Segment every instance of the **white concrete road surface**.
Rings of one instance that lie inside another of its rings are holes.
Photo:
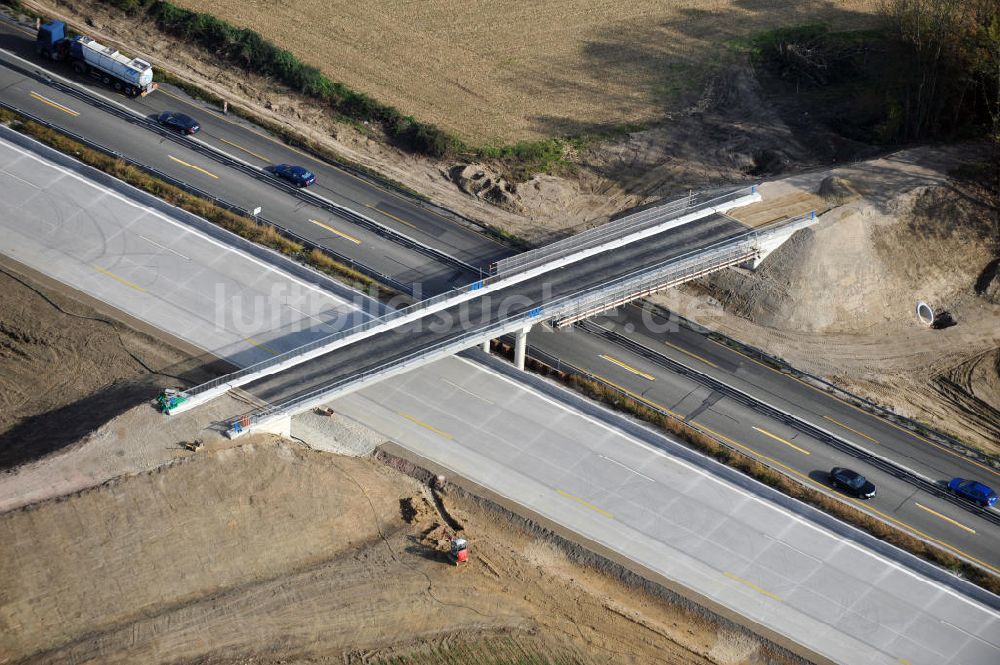
[[[849,663],[994,665],[1000,661],[1000,613],[838,536],[733,484],[504,377],[458,358],[442,361],[338,400],[334,408],[376,429],[411,450],[649,568],[834,661]],[[293,332],[289,303],[321,321],[336,319],[350,307],[329,293],[295,299],[268,296],[305,287],[297,279],[53,165],[0,142],[0,251],[168,332],[242,365],[267,356],[262,344],[281,351],[323,331]],[[258,324],[233,325],[235,310],[254,305]],[[267,333],[272,319],[288,316],[279,332]],[[222,301],[216,299],[213,284],[224,284]],[[316,310],[299,307],[316,297]]]
[[[137,318],[195,344],[240,366],[259,361],[361,321],[365,315],[353,304],[277,269],[265,262],[204,235],[177,220],[139,204],[6,141],[0,140],[0,251],[30,267],[113,305]]]
[[[838,663],[995,665],[1000,662],[1000,617],[997,613],[686,462],[465,359],[449,358],[334,401],[334,410],[373,427],[400,445],[639,563]]]

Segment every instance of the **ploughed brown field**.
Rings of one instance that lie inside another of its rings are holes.
[[[702,87],[713,65],[725,57],[727,43],[773,27],[824,22],[836,29],[863,26],[873,22],[874,0],[593,0],[423,0],[400,3],[392,0],[351,1],[339,0],[177,0],[181,6],[211,14],[242,27],[251,27],[333,78],[421,120],[437,124],[475,143],[500,143],[601,130],[628,123],[650,123],[685,105]]]

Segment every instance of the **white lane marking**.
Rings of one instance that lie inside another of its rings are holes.
[[[161,244],[141,234],[136,234],[141,238],[154,245],[177,255],[186,260],[191,261],[190,257],[183,254]]]
[[[649,477],[634,469],[618,461],[604,455],[597,455],[607,461],[611,463],[619,466],[629,471],[634,474],[647,480],[654,483],[656,482],[653,478]]]
[[[0,140],[3,145],[24,156],[30,158],[46,167],[53,169],[82,183],[89,187],[119,200],[134,208],[142,210],[159,218],[189,234],[232,253],[311,291],[318,293],[337,303],[348,306],[357,311],[361,311],[369,318],[373,318],[371,314],[363,311],[360,307],[321,288],[304,281],[268,263],[241,251],[170,218],[157,210],[140,204],[111,189],[104,188],[60,165],[46,160],[9,142]]]
[[[923,576],[908,568],[877,554],[852,540],[841,538],[824,528],[767,499],[713,475],[709,472],[686,461],[674,457],[636,438],[622,430],[613,427],[577,410],[555,401],[531,387],[512,380],[488,368],[461,357],[455,356],[458,360],[466,363],[478,371],[487,373],[525,392],[529,393],[567,412],[594,424],[662,458],[668,459],[694,472],[703,477],[781,514],[786,515],[805,527],[855,550],[861,554],[877,560],[912,578],[927,584],[979,610],[983,610],[984,606],[937,581]],[[669,438],[665,433],[656,432],[647,427],[653,433]]]
[[[494,405],[495,403],[470,391],[455,383],[447,379],[442,378],[442,381],[467,394],[479,400],[491,405]]]

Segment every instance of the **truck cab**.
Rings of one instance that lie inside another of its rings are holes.
[[[63,60],[66,56],[70,45],[66,37],[66,26],[64,22],[57,20],[50,20],[42,25],[38,30],[35,47],[36,53],[53,60]]]

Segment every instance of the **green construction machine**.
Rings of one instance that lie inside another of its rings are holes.
[[[181,391],[176,389],[168,388],[160,393],[156,400],[158,406],[162,413],[170,415],[171,411],[187,401],[188,397]]]

